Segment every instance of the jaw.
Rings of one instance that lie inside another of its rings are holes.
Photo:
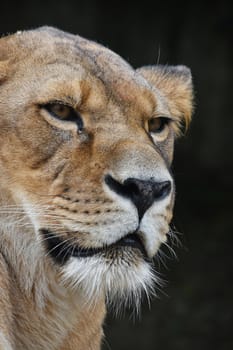
[[[55,263],[60,269],[62,276],[62,281],[66,287],[81,291],[88,306],[95,304],[100,299],[105,298],[108,304],[114,305],[114,310],[117,310],[121,305],[124,306],[131,304],[138,309],[143,294],[150,295],[154,293],[154,285],[158,282],[153,272],[152,265],[142,244],[138,234],[130,234],[111,245],[96,249],[97,248],[84,249],[73,246],[72,247],[66,246],[55,234],[45,230],[40,232],[48,238],[43,242],[49,242],[49,246],[45,247],[48,253]]]
[[[70,288],[76,290],[81,290],[84,295],[84,299],[89,304],[95,303],[99,299],[104,297],[109,304],[120,305],[131,304],[139,306],[143,294],[149,295],[154,294],[154,287],[160,282],[154,273],[152,265],[152,259],[157,252],[161,244],[166,241],[166,234],[169,229],[168,223],[161,214],[160,216],[152,210],[149,210],[142,219],[139,230],[127,235],[113,243],[99,247],[83,248],[77,245],[77,239],[75,245],[63,242],[59,235],[47,229],[41,230],[40,234],[44,236],[44,240],[46,250],[55,263],[61,269],[63,283]]]

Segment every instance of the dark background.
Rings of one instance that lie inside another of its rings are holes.
[[[27,1],[9,2],[1,0],[0,7],[0,33],[5,34],[46,24],[93,39],[107,46],[121,55],[135,67],[159,62],[163,64],[185,64],[191,68],[194,80],[196,108],[191,128],[185,137],[177,142],[173,169],[175,174],[177,186],[177,197],[174,222],[178,231],[183,233],[179,236],[183,244],[182,248],[174,247],[179,259],[173,259],[168,251],[163,249],[170,258],[166,259],[167,269],[162,266],[157,268],[167,281],[167,285],[158,293],[159,298],[152,301],[150,310],[145,302],[139,320],[134,321],[128,312],[123,319],[107,318],[105,325],[106,340],[103,349],[121,350],[158,349],[188,350],[205,349],[233,349],[233,278],[232,269],[233,265],[231,256],[233,239],[232,207],[233,135],[233,17],[230,7],[230,2],[223,1],[213,2],[187,2],[143,1],[138,2],[102,1]]]

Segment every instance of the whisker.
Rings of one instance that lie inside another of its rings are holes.
[[[160,248],[157,253],[155,257],[155,259],[158,263],[158,264],[160,268],[160,262],[166,269],[168,268],[166,262],[165,263],[166,258],[169,259],[169,257],[163,252],[161,248]]]
[[[69,251],[70,247],[72,250],[72,254],[70,255],[73,255],[75,248],[75,246],[70,244],[71,243],[68,243],[67,248],[69,248],[69,249],[67,249],[66,253],[63,258],[62,261],[63,264],[64,262],[64,261]],[[62,249],[61,253],[62,253],[66,247],[64,247],[64,249]]]
[[[46,238],[46,234],[45,237],[43,236],[40,236],[38,242],[42,243],[46,241],[54,238],[55,237],[51,236],[48,234]],[[63,237],[67,239],[67,231],[62,231],[64,232],[59,232],[59,237]],[[74,239],[74,237],[69,237],[69,239]],[[40,237],[44,237],[42,238]]]
[[[65,244],[71,240],[69,239],[66,240],[61,242],[55,246],[47,252],[46,257],[50,255],[51,253],[52,252],[60,246],[65,245],[67,245]],[[60,252],[59,253],[60,255]]]
[[[165,242],[166,243],[163,243],[167,248],[170,253],[171,253],[172,257],[173,257],[177,260],[178,259],[177,255],[175,251],[169,244]]]

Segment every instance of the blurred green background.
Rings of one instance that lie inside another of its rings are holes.
[[[158,294],[159,298],[153,300],[149,309],[147,303],[143,304],[141,318],[135,321],[127,311],[124,317],[116,319],[109,315],[105,323],[106,338],[103,348],[107,350],[171,349],[175,350],[218,349],[224,350],[233,349],[233,265],[232,254],[233,232],[232,180],[233,162],[233,15],[229,1],[207,2],[177,2],[151,1],[134,2],[77,0],[55,1],[0,1],[0,33],[5,34],[46,24],[93,39],[107,46],[121,55],[135,67],[150,64],[185,64],[191,68],[194,82],[196,107],[192,124],[190,130],[185,137],[177,141],[173,168],[177,186],[177,197],[174,223],[184,247],[175,249],[178,259],[174,259],[166,249],[162,249],[168,257],[165,261],[167,268],[162,265],[155,266],[167,283]]]

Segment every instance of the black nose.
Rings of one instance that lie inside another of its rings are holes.
[[[141,180],[133,178],[129,178],[125,180],[123,184],[120,183],[108,174],[105,178],[106,184],[114,191],[119,194],[130,199],[135,205],[138,211],[139,219],[141,219],[146,211],[154,202],[154,201],[158,201],[168,196],[171,190],[171,181],[156,182],[152,180]]]

